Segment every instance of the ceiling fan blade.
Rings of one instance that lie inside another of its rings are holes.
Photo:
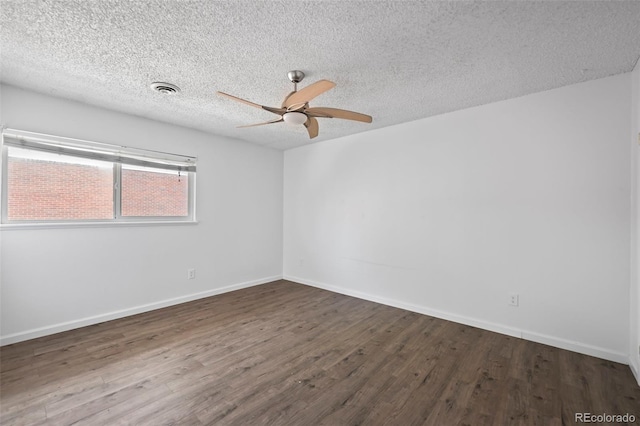
[[[278,108],[272,107],[262,106],[262,109],[271,112],[275,114],[280,115],[284,114],[287,110],[284,108]]]
[[[316,117],[333,118],[337,118],[358,121],[368,123],[372,123],[372,117],[368,115],[363,114],[351,111],[333,108],[317,107],[309,108],[304,111],[308,114]]]
[[[263,108],[263,106],[243,99],[233,96],[223,92],[218,91],[217,93],[220,95],[228,98],[245,104],[251,106],[261,109]]]
[[[312,139],[318,136],[319,130],[318,121],[314,118],[309,116],[307,120],[304,124],[307,129],[310,139]]]
[[[223,92],[218,91],[217,93],[220,95],[236,101],[250,106],[268,111],[273,113],[279,115],[283,114],[286,110],[285,108],[277,108],[269,107],[257,104],[228,94]]]
[[[284,107],[289,107],[296,104],[305,103],[309,102],[310,100],[327,91],[335,87],[335,83],[327,80],[320,80],[308,86],[307,86],[291,95],[287,97],[284,103]]]
[[[291,97],[294,93],[295,95],[296,91],[292,91],[286,96],[281,105],[282,108],[286,108],[286,103],[290,96]]]
[[[237,128],[245,128],[259,126],[276,123],[284,121],[283,120],[281,116],[279,119],[273,120],[271,121],[254,124],[249,125],[237,126]]]

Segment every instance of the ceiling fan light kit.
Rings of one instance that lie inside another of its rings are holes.
[[[373,118],[365,114],[335,108],[317,107],[313,108],[309,107],[309,101],[323,93],[335,87],[335,83],[327,80],[320,80],[298,91],[297,86],[305,77],[304,71],[295,70],[288,72],[288,77],[294,85],[294,89],[283,101],[280,108],[264,106],[218,91],[220,95],[244,104],[268,111],[279,116],[279,118],[271,121],[238,127],[252,127],[283,122],[292,125],[304,125],[311,139],[315,138],[318,134],[319,128],[317,118],[336,118],[371,123]]]
[[[293,111],[295,112],[288,112],[284,113],[282,117],[287,124],[294,125],[298,125],[303,124],[307,121],[308,117],[303,113]]]

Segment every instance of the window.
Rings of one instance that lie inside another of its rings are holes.
[[[2,224],[32,223],[172,221],[195,221],[195,158],[157,152],[88,142],[12,130],[4,130],[3,135],[2,158]]]
[[[149,167],[141,167],[122,165],[121,172],[121,214],[125,217],[142,217],[146,216],[173,217],[183,217],[188,216],[189,209],[188,200],[188,179],[184,173]]]

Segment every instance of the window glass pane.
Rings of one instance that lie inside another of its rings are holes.
[[[146,216],[169,217],[185,217],[189,215],[188,202],[188,172],[179,173],[174,171],[145,167],[132,166],[123,164],[121,174],[121,216],[133,216],[142,217]]]
[[[112,163],[13,147],[8,147],[7,172],[7,220],[67,220],[114,219],[113,201],[113,167]]]

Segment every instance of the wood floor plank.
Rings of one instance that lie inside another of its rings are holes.
[[[165,386],[160,385],[145,389],[141,393],[138,388],[136,394],[132,394],[128,388],[119,395],[115,395],[108,398],[108,403],[105,403],[105,399],[96,399],[93,406],[85,407],[81,410],[73,410],[62,414],[57,417],[52,417],[48,420],[53,424],[68,424],[92,426],[97,425],[109,425],[127,418],[130,414],[163,397],[171,394],[171,391]],[[81,414],[83,417],[72,423],[73,417],[70,418],[65,416],[73,416],[77,417]]]
[[[0,422],[4,425],[255,425],[449,425],[574,424],[575,412],[635,414],[640,419],[640,390],[627,366],[282,280],[0,348]]]
[[[149,393],[155,394],[161,388],[163,394],[169,392],[165,385],[152,379],[149,379],[135,384],[124,387],[115,386],[111,385],[104,388],[100,388],[83,395],[75,395],[69,399],[52,404],[46,405],[47,419],[53,424],[73,424],[102,411],[126,402],[134,400],[145,400],[149,399]]]

